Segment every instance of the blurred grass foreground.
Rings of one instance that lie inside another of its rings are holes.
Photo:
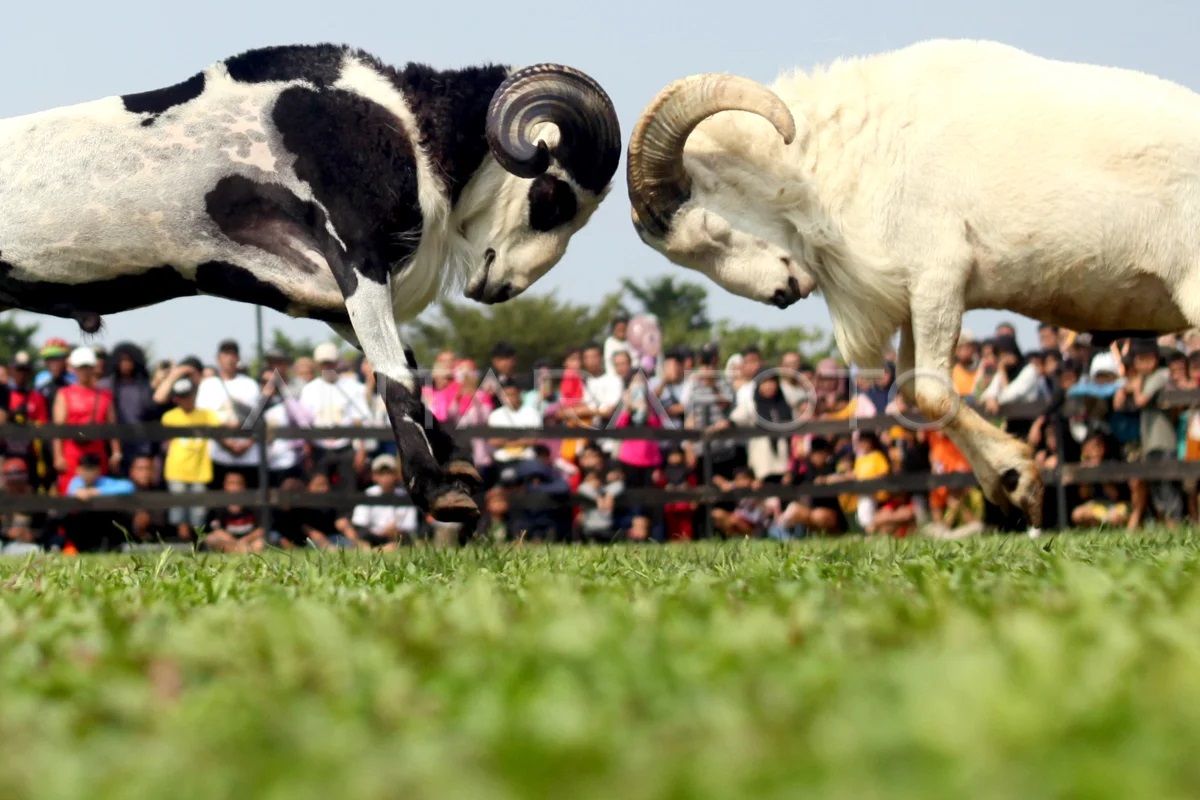
[[[778,545],[759,543],[674,547],[414,549],[392,555],[304,553],[245,558],[182,554],[0,560],[0,798],[555,798],[906,797],[1197,796],[1200,788],[1200,536],[1163,534],[988,538],[960,542],[851,540]]]

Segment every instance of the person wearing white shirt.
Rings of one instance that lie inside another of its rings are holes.
[[[404,505],[389,506],[383,505],[360,505],[355,507],[350,518],[339,518],[336,523],[338,531],[361,547],[366,548],[395,549],[400,542],[414,539],[418,533],[420,516],[416,507],[409,503]],[[369,496],[394,496],[400,500],[409,496],[399,483],[399,474],[395,457],[389,454],[380,454],[373,459],[371,465],[374,484],[363,492]]]
[[[254,379],[239,373],[240,350],[236,341],[226,340],[220,343],[217,356],[217,373],[201,381],[197,392],[196,407],[216,412],[224,425],[235,427],[245,424],[259,400],[259,385]],[[257,486],[257,467],[260,457],[260,447],[252,438],[238,439],[211,440],[210,451],[214,467],[213,486],[218,488],[223,485],[224,475],[231,471],[239,472],[246,478],[247,486],[253,488]]]
[[[600,347],[593,343],[585,347],[582,356],[582,364],[585,376],[585,401],[597,416],[597,425],[604,426],[619,405],[624,391],[624,384],[615,372],[611,373],[605,371]]]
[[[313,357],[319,368],[319,374],[301,389],[300,404],[311,414],[313,427],[341,427],[361,425],[368,415],[362,403],[363,390],[356,380],[341,376],[337,368],[339,356],[336,345],[327,342],[317,346]],[[313,441],[314,470],[329,475],[337,474],[337,491],[353,491],[356,485],[353,448],[351,438],[338,437]]]
[[[604,342],[603,353],[605,372],[609,374],[615,374],[615,368],[613,362],[613,356],[620,351],[629,354],[631,361],[635,359],[636,353],[633,347],[626,339],[629,319],[627,315],[619,314],[611,321],[611,333]]]
[[[543,420],[539,412],[534,408],[522,405],[522,394],[520,389],[512,379],[506,378],[500,381],[502,404],[490,413],[488,419],[488,426],[494,428],[539,429],[543,427]],[[493,439],[488,443],[494,448],[493,459],[499,465],[514,464],[534,458],[533,446],[537,443],[537,438],[523,438],[514,440]]]

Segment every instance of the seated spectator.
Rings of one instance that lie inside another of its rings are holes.
[[[640,543],[649,543],[655,541],[653,534],[653,522],[650,516],[638,514],[631,518],[629,527],[626,529],[624,539],[629,542]]]
[[[884,451],[878,435],[869,431],[863,431],[859,433],[854,462],[853,474],[855,481],[868,481],[882,478],[891,473],[891,465],[887,455]],[[856,512],[858,524],[865,532],[871,532],[875,515],[880,504],[888,502],[888,493],[884,491],[859,494],[856,503]]]
[[[167,440],[163,471],[163,476],[169,491],[174,494],[202,493],[208,490],[213,478],[213,464],[209,439],[197,437],[179,437]],[[221,416],[214,410],[196,407],[197,386],[189,377],[177,379],[171,388],[171,397],[174,407],[162,416],[161,424],[168,427],[221,426]],[[190,538],[204,523],[208,510],[202,506],[172,507],[167,516],[176,529],[181,538]]]
[[[615,506],[625,488],[623,477],[619,469],[610,471],[607,476],[598,467],[586,470],[578,490],[579,495],[592,501],[591,505],[584,506],[578,520],[579,530],[584,541],[595,542],[604,542],[611,541],[615,532]]]
[[[192,530],[186,526],[181,530],[170,522],[168,509],[156,508],[154,509],[138,509],[133,512],[130,525],[130,534],[134,543],[142,544],[192,540]],[[159,477],[155,459],[149,455],[138,455],[131,460],[128,473],[129,479],[134,485],[135,493],[163,491],[165,487]]]
[[[319,549],[336,549],[356,546],[355,542],[342,534],[338,528],[339,515],[336,509],[329,507],[308,507],[296,508],[283,503],[273,511],[271,543],[286,550],[310,545]],[[315,473],[306,484],[301,478],[289,477],[284,479],[279,486],[281,493],[298,493],[306,491],[315,495],[328,494],[331,490],[330,478],[322,473]]]
[[[693,502],[684,500],[665,502],[663,509],[663,522],[667,541],[691,541],[695,536],[694,518],[697,505]],[[694,470],[687,464],[684,452],[676,447],[666,452],[666,462],[659,471],[655,485],[666,491],[683,491],[693,488],[696,484]]]
[[[30,482],[28,469],[24,460],[18,457],[5,458],[2,465],[3,486],[0,492],[0,552],[16,555],[40,549],[49,544],[47,516],[44,512],[18,512],[5,510],[4,498],[32,497],[36,492]]]
[[[497,543],[512,541],[518,533],[511,515],[508,492],[505,488],[496,486],[490,489],[485,494],[483,511],[477,529],[476,536],[486,542]]]
[[[1123,527],[1127,525],[1130,513],[1130,488],[1122,482],[1105,481],[1098,483],[1077,485],[1074,490],[1076,503],[1071,512],[1072,524],[1079,527],[1100,527],[1104,526]],[[1085,467],[1097,467],[1116,458],[1115,447],[1103,433],[1096,432],[1090,435],[1081,446],[1080,464]]]
[[[795,538],[805,533],[836,534],[845,532],[849,527],[837,496],[814,496],[789,503],[783,510],[772,529],[772,538],[783,539]],[[828,440],[814,436],[808,447],[808,453],[797,465],[792,482],[798,485],[809,483],[819,485],[825,483],[835,475],[834,448]]]
[[[254,509],[238,504],[232,504],[210,511],[205,522],[206,534],[201,543],[203,548],[219,552],[236,553],[260,552],[265,548],[266,538],[257,513]],[[222,491],[233,493],[246,491],[247,483],[240,471],[228,471],[223,475]]]
[[[711,512],[714,528],[725,538],[753,538],[765,534],[771,521],[767,503],[763,499],[746,497],[737,500],[732,511],[721,505],[715,506]],[[753,472],[749,468],[743,467],[735,470],[733,479],[728,481],[719,477],[714,477],[714,483],[723,491],[750,490],[756,488]]]
[[[945,489],[944,501],[932,509],[933,520],[922,530],[926,535],[941,539],[960,539],[979,534],[984,530],[984,500],[981,490],[975,487]]]
[[[69,513],[63,525],[67,536],[78,551],[94,551],[109,548],[124,540],[129,526],[129,513],[99,510],[87,510]],[[134,484],[129,480],[103,474],[104,461],[97,453],[85,452],[78,461],[74,475],[67,486],[66,496],[87,501],[102,497],[129,495],[135,491]]]
[[[416,507],[411,504],[391,506],[379,505],[357,505],[350,518],[338,518],[336,525],[338,532],[361,547],[394,550],[402,541],[415,539],[419,526],[419,516]],[[371,466],[373,483],[364,493],[370,496],[393,496],[399,499],[407,498],[408,494],[400,484],[396,458],[388,454],[381,454],[373,459]]]
[[[534,409],[522,406],[521,389],[512,378],[504,378],[499,381],[502,404],[489,414],[488,425],[493,428],[524,429],[540,429],[542,425],[542,416]],[[533,446],[538,442],[534,436],[515,439],[506,439],[494,438],[489,442],[493,449],[492,458],[499,470],[507,466],[515,466],[534,457]]]
[[[519,529],[523,531],[526,537],[533,540],[564,540],[569,530],[569,510],[565,503],[570,491],[567,481],[554,464],[550,450],[545,445],[537,444],[533,446],[534,458],[523,462],[516,467],[516,475],[524,491],[530,494],[533,502],[523,506],[517,516]]]

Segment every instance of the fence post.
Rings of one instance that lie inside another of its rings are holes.
[[[1056,494],[1057,518],[1057,526],[1059,531],[1065,531],[1069,524],[1069,517],[1067,507],[1066,487],[1063,480],[1063,467],[1067,437],[1070,436],[1061,407],[1053,413],[1053,418],[1055,429],[1057,458],[1053,476]]]
[[[711,539],[714,535],[711,512],[713,504],[707,499],[713,484],[713,467],[711,455],[711,439],[705,434],[701,440],[701,447],[702,467],[705,495],[702,505],[704,520],[704,535],[706,539]]]
[[[271,530],[272,520],[270,501],[268,453],[268,430],[265,418],[265,413],[261,413],[256,416],[254,431],[254,438],[260,448],[260,455],[257,467],[258,481],[258,499],[260,524],[265,534],[269,534]]]

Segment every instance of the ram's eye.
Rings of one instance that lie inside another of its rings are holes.
[[[547,174],[543,174],[534,180],[529,191],[530,215],[530,224],[533,229],[539,231],[548,231],[572,220],[577,212],[577,202],[573,189],[566,182]]]

